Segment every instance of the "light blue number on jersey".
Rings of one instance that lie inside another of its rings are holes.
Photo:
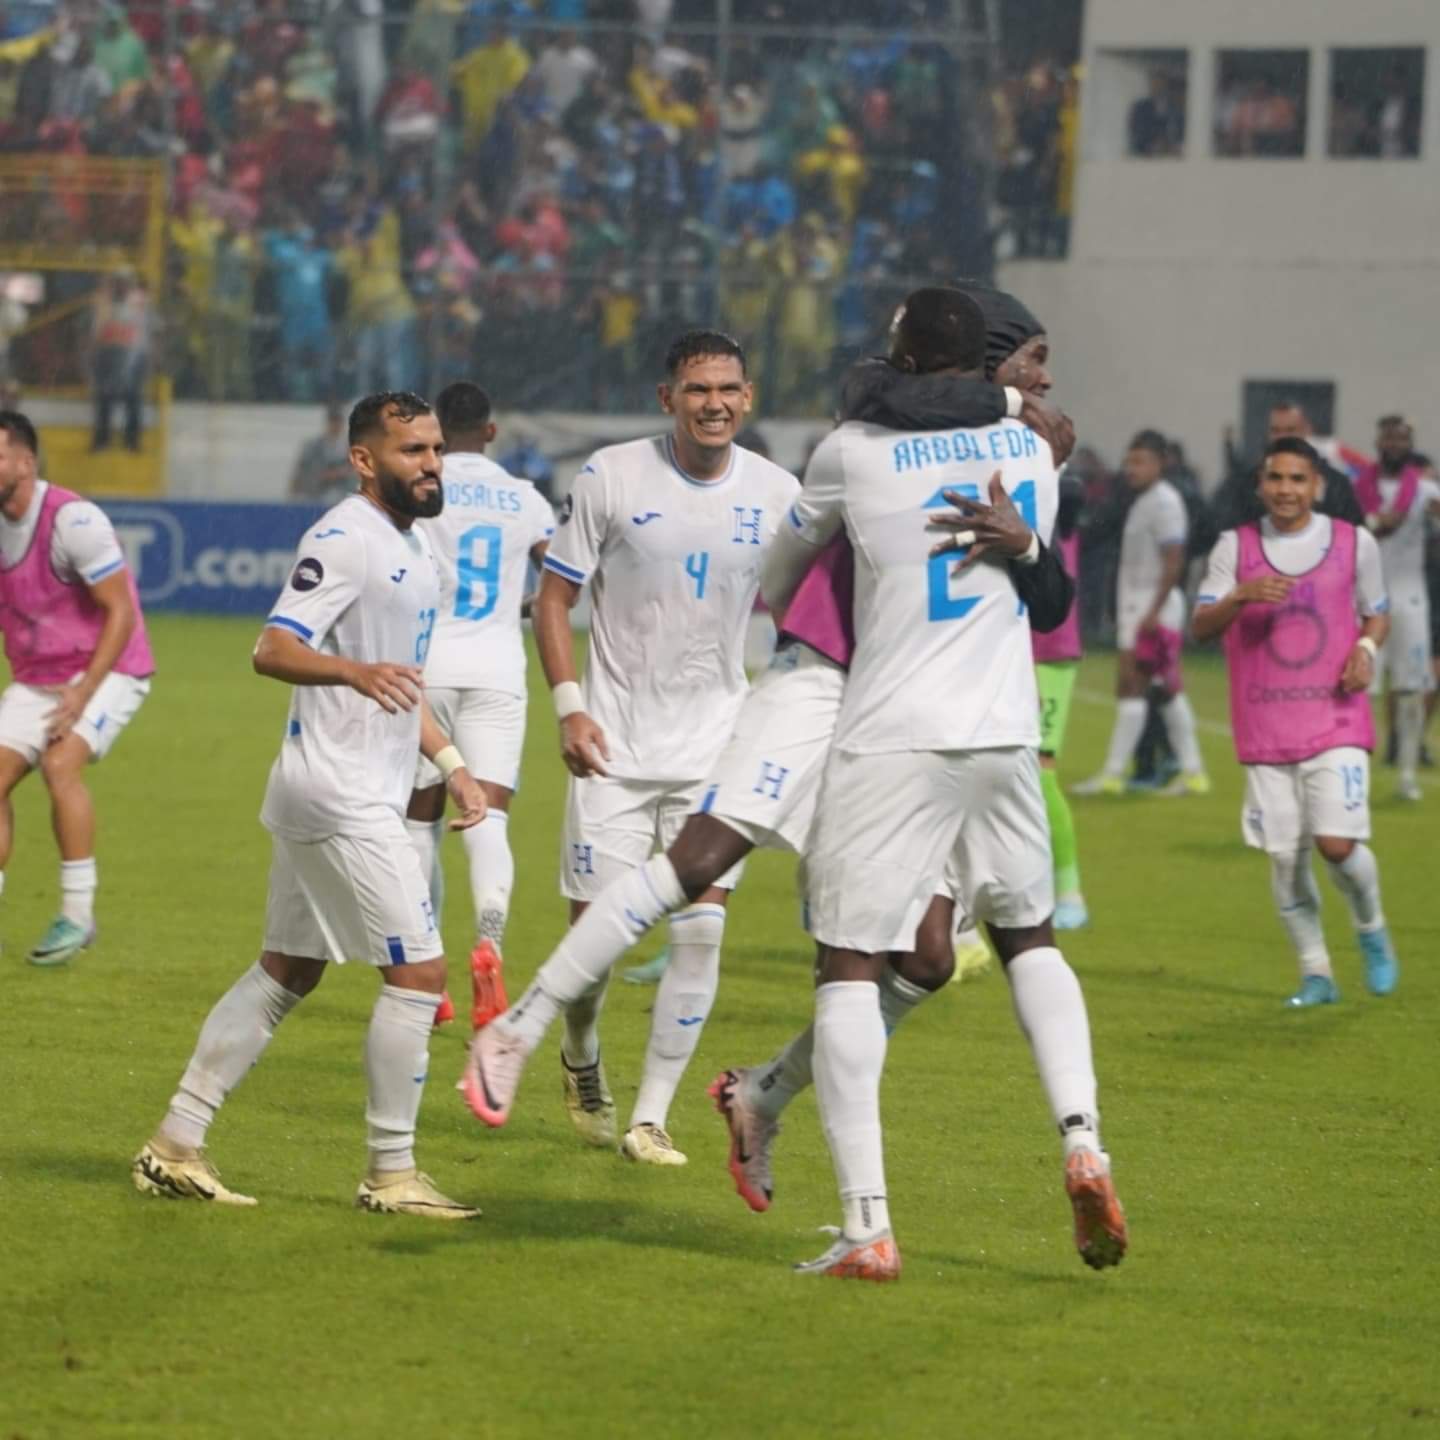
[[[697,599],[704,599],[708,570],[709,552],[693,552],[685,558],[685,569],[695,582]]]
[[[458,543],[457,566],[458,587],[455,604],[456,618],[479,621],[487,618],[494,610],[498,601],[502,532],[497,525],[476,525],[462,533]],[[482,566],[475,562],[475,547],[482,542],[486,545],[486,560]],[[478,586],[483,593],[478,604],[474,596]]]
[[[1344,806],[1348,813],[1363,808],[1366,801],[1366,767],[1362,765],[1344,765],[1340,767],[1344,789]]]
[[[421,628],[416,641],[415,664],[421,666],[425,664],[430,646],[437,615],[436,609],[430,608],[419,612],[419,620]]]
[[[951,567],[967,553],[967,549],[949,551],[930,557],[928,564],[928,617],[931,622],[955,620],[967,615],[981,601],[979,596],[950,596],[949,589]],[[1038,522],[1035,481],[1025,481],[1011,493],[1011,498],[1027,524],[1034,530]],[[968,499],[980,500],[979,487],[968,484],[943,486]],[[925,509],[953,508],[938,490],[924,505]]]

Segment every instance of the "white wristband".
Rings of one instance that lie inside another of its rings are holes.
[[[1024,396],[1018,388],[1013,386],[1005,386],[1004,391],[1007,403],[1006,414],[1008,418],[1018,418],[1022,413],[1024,402]]]
[[[570,715],[585,710],[580,684],[574,681],[565,681],[555,685],[551,691],[556,711],[557,719],[562,721]]]
[[[456,770],[463,768],[465,763],[463,757],[457,747],[452,744],[446,744],[433,758],[432,762],[447,782]]]
[[[1365,649],[1368,653],[1373,661],[1377,658],[1378,648],[1375,642],[1371,637],[1362,635],[1357,642],[1358,647]]]
[[[1028,566],[1036,564],[1040,556],[1041,544],[1037,533],[1032,532],[1031,542],[1024,553],[1016,559],[1016,563]]]

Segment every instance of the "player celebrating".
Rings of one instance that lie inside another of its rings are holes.
[[[508,810],[518,784],[526,715],[526,660],[521,629],[521,610],[528,563],[541,564],[555,521],[548,502],[529,481],[513,477],[483,453],[496,436],[489,397],[478,385],[459,381],[440,391],[435,407],[446,445],[442,476],[447,500],[439,516],[418,521],[435,554],[441,585],[437,619],[425,667],[426,699],[440,728],[450,736],[488,799],[485,820],[464,830],[477,937],[471,960],[474,1029],[483,1026],[504,1004],[500,980],[500,953],[514,879],[514,862],[508,839]],[[407,814],[407,827],[430,886],[435,915],[442,917],[443,883],[438,858],[445,801],[445,781],[431,762],[422,758]],[[444,1000],[438,1021],[450,1018]]]
[[[728,736],[747,689],[742,659],[746,623],[758,591],[760,562],[798,487],[790,474],[733,442],[753,402],[742,348],[719,331],[692,331],[678,337],[668,351],[658,400],[675,424],[668,435],[602,448],[584,465],[562,510],[535,609],[535,635],[560,720],[563,757],[570,772],[560,882],[575,921],[606,886],[672,842],[701,797],[703,781]],[[686,1163],[665,1130],[668,1109],[716,990],[727,897],[739,874],[722,874],[671,920],[670,960],[657,992],[642,1083],[620,1150],[630,1159],[664,1166]],[[561,1060],[565,1102],[580,1135],[594,1145],[615,1143],[614,1106],[599,1055],[597,1023],[609,969],[596,980],[587,980],[566,1005]],[[502,1021],[479,1032],[476,1051],[500,1028],[524,1021],[529,1054],[561,1007],[533,983]],[[583,690],[576,680],[569,614],[587,581],[593,586],[590,654]],[[465,1083],[472,1108],[487,1109],[473,1054]]]
[[[1098,775],[1071,788],[1074,795],[1123,794],[1125,771],[1146,724],[1145,692],[1152,679],[1160,684],[1166,697],[1162,711],[1167,734],[1182,771],[1163,793],[1171,795],[1202,794],[1210,790],[1198,743],[1194,712],[1183,690],[1180,657],[1185,602],[1180,588],[1186,565],[1187,516],[1181,495],[1163,476],[1165,440],[1158,432],[1146,430],[1135,436],[1124,460],[1125,480],[1136,495],[1125,519],[1117,578],[1117,714],[1104,767]]]
[[[31,964],[53,967],[64,963],[95,940],[94,901],[97,884],[94,807],[83,777],[85,766],[104,757],[145,699],[155,667],[134,582],[108,518],[93,503],[37,477],[37,433],[26,415],[10,410],[0,412],[0,624],[13,681],[0,696],[0,892],[13,843],[12,790],[34,769],[39,769],[51,796],[53,826],[60,850],[61,912],[29,954]]]
[[[1398,965],[1382,913],[1377,862],[1369,847],[1368,777],[1375,730],[1366,691],[1389,626],[1379,547],[1371,535],[1343,521],[1313,512],[1321,482],[1317,453],[1301,438],[1283,438],[1268,445],[1258,486],[1266,517],[1223,533],[1212,552],[1192,625],[1199,640],[1224,635],[1230,682],[1232,732],[1247,781],[1242,825],[1247,843],[1270,854],[1275,902],[1298,955],[1302,983],[1286,1003],[1300,1008],[1333,1003],[1339,998],[1326,948],[1310,858],[1311,844],[1320,851],[1352,913],[1371,991],[1386,996],[1397,986]]]
[[[1368,526],[1379,541],[1390,605],[1390,635],[1384,650],[1384,667],[1395,702],[1399,798],[1412,802],[1422,799],[1417,770],[1425,725],[1425,693],[1435,681],[1431,670],[1429,601],[1424,566],[1427,515],[1440,515],[1440,486],[1432,470],[1415,456],[1413,429],[1402,416],[1390,415],[1379,420],[1377,440],[1378,462],[1362,471],[1355,486]]]
[[[796,537],[822,545],[843,525],[855,548],[855,654],[822,787],[806,873],[813,933],[820,945],[813,1070],[819,1107],[840,1183],[845,1222],[833,1247],[801,1272],[883,1280],[898,1278],[901,1260],[889,1225],[878,1104],[887,1033],[879,996],[888,952],[908,949],[950,858],[959,872],[959,891],[990,928],[1064,1140],[1067,1180],[1082,1258],[1095,1267],[1117,1263],[1126,1249],[1125,1225],[1100,1144],[1088,1026],[1078,982],[1053,943],[1051,858],[1035,753],[1038,708],[1027,623],[1005,566],[952,564],[963,538],[934,550],[914,520],[994,471],[991,490],[1005,489],[1043,537],[1054,522],[1058,488],[1054,464],[1031,432],[1008,422],[992,429],[913,439],[871,427],[841,426],[815,451],[794,513]],[[983,357],[983,321],[975,304],[957,291],[923,290],[908,297],[901,322],[907,349],[922,370],[971,370]],[[767,598],[782,607],[803,572],[790,546],[777,548],[767,576]]]
[[[161,1126],[132,1162],[132,1183],[144,1194],[243,1205],[257,1202],[224,1186],[202,1147],[222,1102],[262,1055],[279,1023],[321,980],[328,960],[362,959],[381,968],[383,981],[366,1039],[370,1168],[356,1195],[360,1208],[458,1220],[480,1213],[443,1195],[415,1166],[413,1146],[433,1020],[445,983],[445,965],[423,874],[402,822],[418,749],[439,768],[461,813],[456,828],[473,827],[485,816],[485,795],[435,722],[421,695],[421,675],[436,616],[440,585],[428,543],[413,522],[442,512],[441,429],[426,403],[414,395],[387,392],[362,398],[349,417],[350,460],[360,477],[360,490],[327,512],[303,539],[296,564],[254,651],[255,671],[294,686],[282,747],[270,775],[261,817],[273,839],[263,954],[211,1011]]]

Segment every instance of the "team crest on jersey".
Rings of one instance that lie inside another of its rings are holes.
[[[324,571],[321,562],[311,557],[305,557],[299,561],[291,577],[291,588],[300,591],[309,591],[319,587],[324,577]]]

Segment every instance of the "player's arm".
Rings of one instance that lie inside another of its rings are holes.
[[[442,773],[447,790],[461,813],[448,824],[450,830],[465,830],[478,824],[486,817],[487,803],[483,789],[466,767],[459,751],[441,729],[428,704],[422,698],[420,708],[420,750]]]
[[[137,619],[126,572],[123,567],[103,578],[87,584],[87,590],[104,615],[100,634],[89,664],[80,679],[62,687],[46,725],[48,741],[57,741],[69,734],[103,681],[113,668],[133,634]]]
[[[544,560],[549,548],[549,536],[533,544],[529,552],[530,559],[534,566],[543,573]],[[522,619],[531,618],[538,591],[522,596],[520,611]]]
[[[1162,576],[1153,602],[1145,617],[1141,620],[1139,628],[1142,632],[1154,629],[1158,624],[1161,612],[1172,591],[1180,585],[1183,579],[1187,562],[1186,544],[1182,541],[1163,544],[1161,548],[1162,560]]]
[[[834,431],[816,449],[809,462],[801,489],[767,547],[761,562],[760,587],[762,598],[779,623],[818,553],[843,529],[843,472],[840,461],[839,442]]]
[[[1257,603],[1283,604],[1295,582],[1284,576],[1265,576],[1237,585],[1238,535],[1233,529],[1223,533],[1212,550],[1191,623],[1192,636],[1202,643],[1222,635],[1246,605]]]
[[[1379,545],[1373,536],[1362,530],[1356,530],[1356,603],[1361,622],[1361,633],[1346,660],[1340,680],[1341,688],[1349,693],[1367,689],[1373,680],[1378,652],[1387,639],[1390,627],[1388,594],[1386,590]]]
[[[533,630],[543,669],[554,697],[561,734],[562,755],[568,769],[579,778],[608,774],[603,763],[611,757],[603,730],[585,710],[575,662],[570,614],[580,596],[583,585],[547,567],[542,576],[541,586],[533,608]]]
[[[251,658],[255,673],[293,685],[349,687],[373,700],[389,713],[412,710],[422,702],[422,666],[384,662],[367,663],[315,650],[293,630],[272,622],[262,631]]]

